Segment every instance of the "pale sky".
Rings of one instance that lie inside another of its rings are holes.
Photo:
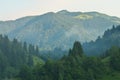
[[[95,11],[107,14],[112,16],[116,16],[120,17],[120,0],[0,0],[0,20],[13,20],[21,17],[35,15],[40,15],[47,12],[56,12],[62,10],[75,11],[86,12]]]

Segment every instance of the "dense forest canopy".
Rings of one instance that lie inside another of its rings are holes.
[[[32,58],[36,57],[34,56],[39,57],[39,52],[38,47],[36,47],[32,45],[27,45],[26,42],[22,43],[18,42],[17,39],[15,39],[12,41],[9,40],[7,36],[0,35],[0,80],[4,78],[10,78],[16,75],[17,75],[17,72],[18,74],[20,68],[24,65],[26,65],[30,67],[34,65],[34,59]]]
[[[118,80],[120,79],[119,74],[120,76],[120,48],[115,46],[111,47],[108,51],[107,50],[104,56],[96,57],[89,57],[85,55],[81,45],[77,40],[74,44],[73,48],[69,50],[69,54],[68,56],[64,56],[61,60],[56,61],[52,61],[50,60],[46,62],[44,66],[40,67],[38,66],[31,68],[27,66],[24,66],[21,70],[18,76],[20,79],[21,80],[109,80],[109,78]]]

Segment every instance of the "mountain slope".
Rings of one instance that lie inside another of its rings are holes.
[[[0,34],[7,34],[13,30],[20,27],[24,25],[30,20],[34,17],[28,17],[30,18],[26,17],[23,17],[25,18],[16,19],[18,20],[5,21],[0,21]]]
[[[92,41],[88,43],[83,44],[84,49],[88,55],[98,55],[105,52],[107,50],[111,47],[114,46],[119,46],[120,48],[120,25],[116,27],[114,25],[112,29],[110,29],[106,30],[103,36],[101,37],[103,38],[99,37],[98,38],[96,41]]]
[[[63,49],[69,49],[71,46],[72,48],[72,43],[77,40],[83,42],[94,40],[98,37],[96,36],[102,35],[106,29],[111,28],[111,25],[115,24],[116,25],[120,23],[120,19],[116,17],[112,17],[107,15],[96,12],[84,12],[86,13],[80,12],[71,12],[64,10],[63,10],[56,13],[50,12],[39,16],[25,17],[14,21],[10,21],[0,22],[0,33],[3,34],[7,34],[11,39],[16,38],[20,41],[26,41],[27,43],[31,43],[39,46],[41,50],[51,50],[57,47],[59,48],[59,47]],[[65,44],[62,44],[63,43]]]

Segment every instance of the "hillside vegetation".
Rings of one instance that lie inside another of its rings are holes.
[[[120,25],[116,26],[112,25],[114,26],[112,28],[105,31],[103,36],[101,37],[99,36],[95,41],[87,42],[89,43],[84,43],[83,46],[84,49],[86,54],[89,55],[101,55],[101,53],[106,53],[104,52],[113,46],[119,46],[120,48]]]
[[[17,41],[17,39],[15,39],[12,41],[9,40],[7,36],[4,36],[0,35],[0,80],[5,79],[5,80],[8,79],[12,78],[12,77],[17,75],[20,69],[23,65],[26,65],[30,67],[34,66],[38,64],[43,65],[44,63],[44,61],[40,58],[39,54],[38,47],[32,46],[33,45],[28,45],[25,43],[23,44]]]
[[[87,57],[84,53],[84,52],[80,43],[76,41],[74,44],[73,48],[69,50],[69,54],[68,56],[64,56],[61,60],[55,61],[50,61],[52,60],[47,61],[43,67],[39,67],[39,66],[31,68],[30,68],[27,66],[23,67],[18,75],[20,80],[119,80],[120,78],[120,60],[120,48],[118,47],[112,47],[106,52],[104,56],[98,57]],[[107,57],[107,61],[106,59]]]

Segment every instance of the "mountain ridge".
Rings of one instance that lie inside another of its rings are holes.
[[[16,38],[20,41],[24,42],[24,41],[31,44],[37,45],[42,49],[46,49],[50,50],[55,48],[58,47],[65,49],[70,49],[68,48],[72,47],[72,43],[77,40],[78,41],[83,42],[81,43],[92,41],[90,40],[94,40],[99,36],[103,35],[104,31],[111,27],[111,25],[118,25],[120,22],[120,18],[108,16],[108,15],[103,14],[96,12],[70,12],[66,10],[61,10],[63,11],[55,12],[57,13],[51,12],[41,15],[26,17],[25,17],[11,21],[0,22],[0,26],[1,30],[0,29],[0,34],[4,34],[9,36],[10,39]],[[66,44],[61,44],[64,42]],[[78,18],[75,18],[76,17]]]

